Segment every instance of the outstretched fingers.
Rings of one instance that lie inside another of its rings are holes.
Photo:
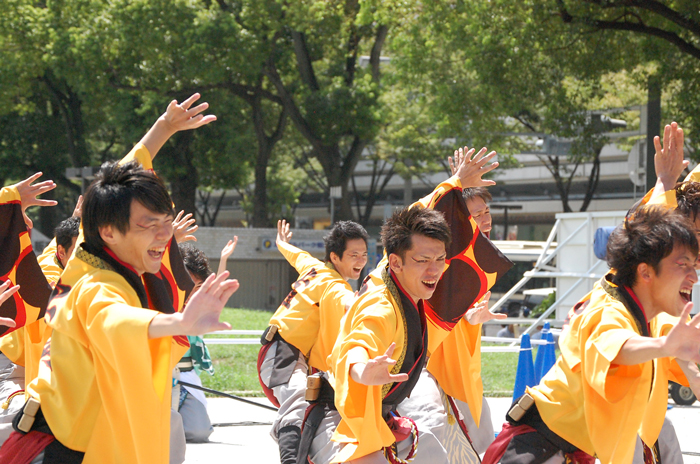
[[[19,290],[20,286],[16,285],[10,287],[11,282],[8,280],[0,286],[0,305],[10,298],[14,294]]]
[[[201,96],[201,94],[197,93],[195,93],[189,97],[180,104],[181,107],[186,110],[190,108],[192,104],[198,100]]]

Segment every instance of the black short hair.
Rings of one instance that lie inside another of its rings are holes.
[[[359,224],[352,221],[338,221],[333,227],[328,235],[324,237],[325,250],[326,252],[325,261],[330,261],[330,255],[332,251],[342,260],[343,254],[347,246],[347,240],[362,239],[367,246],[369,236],[364,227]]]
[[[406,252],[412,248],[412,236],[416,234],[443,241],[447,250],[451,241],[451,234],[450,229],[442,213],[437,211],[425,208],[419,205],[408,208],[404,208],[395,212],[384,224],[381,229],[381,239],[387,255],[396,254],[403,260]]]
[[[80,217],[71,217],[60,222],[54,230],[54,235],[56,239],[57,245],[61,245],[66,251],[73,245],[73,239],[77,238],[79,234],[80,224]]]
[[[86,242],[91,246],[102,247],[104,243],[99,232],[100,228],[110,225],[115,227],[120,233],[125,234],[129,229],[130,212],[132,200],[137,201],[153,213],[174,215],[171,197],[163,183],[151,170],[146,170],[136,161],[131,161],[127,163],[108,162],[103,164],[95,180],[88,188],[85,194],[82,210],[83,229]]]
[[[210,267],[208,259],[204,252],[203,252],[194,246],[188,243],[179,244],[179,250],[185,266],[188,271],[202,281],[206,280],[213,272]]]
[[[691,181],[687,182],[678,183],[675,188],[678,207],[678,210],[684,215],[693,221],[694,221],[700,216],[700,183]]]
[[[465,202],[471,200],[475,198],[480,198],[487,204],[492,201],[492,196],[490,192],[486,188],[482,187],[474,187],[470,188],[463,188],[463,197]]]
[[[647,206],[636,210],[634,214],[626,219],[624,225],[615,229],[609,238],[607,246],[607,263],[616,273],[616,278],[619,283],[630,287],[635,284],[638,264],[647,263],[656,271],[661,260],[671,254],[676,246],[685,247],[697,256],[698,250],[698,244],[693,225],[688,218],[677,211],[659,206]]]

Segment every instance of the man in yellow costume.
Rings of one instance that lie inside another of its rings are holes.
[[[30,206],[54,206],[56,201],[38,199],[37,196],[55,188],[56,184],[51,181],[36,182],[42,173],[36,173],[22,182],[0,189],[0,281],[21,284],[24,290],[15,294],[0,305],[0,315],[16,319],[17,325],[13,328],[0,327],[0,398],[2,405],[0,412],[0,443],[5,441],[12,431],[11,422],[23,404],[23,394],[26,383],[36,375],[41,348],[41,328],[44,327],[43,316],[51,290],[49,283],[55,284],[60,272],[52,256],[41,265],[33,251],[29,233],[33,224],[25,212]],[[37,367],[31,365],[25,370],[26,361],[25,356],[26,346],[31,343],[32,337],[26,338],[24,333],[26,328],[31,328],[30,334],[39,347],[30,353],[29,358],[36,361]],[[49,277],[57,277],[48,282]],[[37,354],[33,359],[31,354]]]
[[[481,225],[490,230],[490,216],[486,214],[485,201],[476,202],[464,195],[463,186],[467,191],[478,190],[487,185],[494,185],[493,181],[482,179],[483,174],[495,168],[498,163],[486,164],[496,153],[483,148],[474,156],[475,150],[466,148],[455,151],[454,158],[448,158],[453,176],[438,185],[432,193],[412,205],[436,210],[444,214],[453,239],[447,252],[446,269],[430,299],[424,302],[429,333],[428,362],[410,396],[397,406],[397,412],[415,421],[419,432],[420,451],[414,462],[442,463],[479,461],[470,441],[482,415],[486,414],[486,422],[490,422],[490,414],[482,397],[480,346],[481,324],[487,320],[502,317],[488,310],[488,290],[513,265],[480,231]],[[367,286],[382,284],[381,273],[387,262],[386,257],[366,282]],[[462,400],[464,414],[457,409],[454,400]],[[472,207],[480,214],[478,222],[468,207]],[[484,451],[490,442],[485,436],[481,441]],[[480,432],[487,435],[489,427],[484,427]],[[468,415],[478,419],[472,421],[466,420]],[[467,424],[473,426],[467,434]]]
[[[607,251],[608,263],[613,271],[604,277],[591,294],[588,309],[574,317],[560,339],[561,355],[553,368],[537,386],[528,389],[510,410],[503,430],[484,456],[484,463],[515,463],[556,462],[594,462],[594,455],[604,464],[632,462],[637,434],[648,446],[644,462],[654,462],[654,446],[663,424],[666,410],[668,380],[688,384],[680,365],[700,362],[700,316],[689,322],[691,288],[697,280],[695,269],[698,252],[698,245],[692,222],[675,211],[653,206],[641,208],[610,236]],[[669,322],[675,325],[668,331]]]
[[[428,352],[428,323],[423,301],[432,296],[445,268],[446,251],[451,239],[450,230],[442,213],[417,206],[397,211],[383,225],[381,235],[388,262],[382,273],[382,284],[375,284],[362,294],[347,313],[331,356],[331,382],[335,391],[335,405],[342,419],[335,430],[333,441],[339,451],[331,462],[392,462],[400,454],[406,456],[405,448],[409,448],[408,457],[415,453],[417,430],[409,419],[398,417],[397,406],[409,396],[422,373]],[[390,359],[395,352],[396,359]]]
[[[258,364],[260,382],[269,399],[279,407],[278,414],[271,431],[272,436],[279,444],[281,464],[296,464],[300,444],[302,423],[309,405],[305,399],[309,370],[328,371],[327,359],[335,342],[343,315],[354,299],[354,292],[348,281],[358,279],[367,262],[367,243],[369,236],[362,226],[351,221],[341,221],[336,223],[324,239],[326,255],[324,263],[290,244],[292,234],[286,221],[278,221],[277,247],[299,274],[299,278],[292,286],[292,290],[270,320],[270,326],[261,339],[263,346],[260,352]],[[312,448],[312,459],[328,445],[328,441],[321,438],[314,441],[320,446]],[[313,414],[332,413],[321,406]],[[307,454],[311,443],[307,443],[303,451]]]
[[[47,324],[53,331],[41,361],[38,376],[27,388],[31,397],[14,421],[16,430],[0,451],[0,461],[21,456],[20,462],[69,463],[168,463],[170,441],[171,371],[187,348],[185,335],[197,335],[230,327],[218,320],[223,305],[239,285],[236,281],[225,280],[229,273],[207,279],[181,313],[176,312],[173,300],[150,301],[159,295],[147,293],[144,283],[147,274],[157,279],[163,279],[162,259],[171,243],[173,214],[172,202],[162,181],[135,161],[118,164],[106,164],[86,194],[83,209],[84,241],[75,252],[56,287],[46,313]],[[163,142],[173,133],[168,116],[174,112],[194,120],[192,129],[204,118],[195,116],[205,108],[190,108],[192,98],[179,105],[175,101],[154,127],[164,129],[158,133],[148,132],[144,146],[155,137]]]

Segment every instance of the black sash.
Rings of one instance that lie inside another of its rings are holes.
[[[427,349],[427,339],[426,320],[422,299],[416,305],[407,293],[401,287],[392,271],[389,276],[397,291],[392,293],[395,298],[397,292],[399,299],[398,303],[400,312],[402,312],[404,317],[406,333],[406,352],[399,373],[405,373],[409,375],[409,379],[404,382],[394,383],[383,400],[383,404],[390,404],[397,405],[409,396],[419,378],[426,361]]]

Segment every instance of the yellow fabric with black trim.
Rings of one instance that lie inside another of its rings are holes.
[[[15,319],[18,324],[18,327],[0,338],[0,350],[14,363],[26,367],[25,374],[25,381],[31,380],[36,373],[36,368],[33,368],[33,362],[38,362],[38,357],[35,356],[25,360],[26,350],[32,343],[38,343],[40,346],[32,351],[37,355],[41,354],[41,333],[43,329],[43,318],[38,317],[44,309],[33,305],[23,297],[20,287],[19,297],[24,308],[24,320]],[[23,259],[35,260],[36,258],[32,249],[31,240],[29,233],[19,215],[21,198],[16,187],[5,187],[0,190],[0,205],[11,206],[11,202],[15,204],[17,215],[13,219],[3,216],[2,220],[17,220],[19,229],[15,228],[11,234],[21,230],[18,236],[6,237],[10,241],[19,240],[19,256],[5,256],[12,261],[17,260],[21,256],[27,255]],[[49,283],[53,285],[58,278],[54,270],[56,265],[43,265],[40,261],[37,267],[41,269]],[[40,273],[37,272],[26,276],[31,282],[39,287],[45,284]],[[18,283],[18,261],[5,277],[14,283]],[[47,286],[46,291],[46,298],[51,291]],[[25,290],[32,288],[29,284]],[[10,254],[9,250],[3,251]],[[40,283],[37,279],[42,279]]]
[[[176,343],[172,337],[148,339],[148,326],[158,312],[140,307],[138,295],[122,276],[113,271],[95,267],[74,254],[68,263],[47,310],[46,320],[53,333],[40,364],[38,377],[27,387],[28,394],[40,401],[43,413],[51,429],[59,441],[69,448],[86,453],[84,463],[131,463],[166,464],[169,458],[171,391],[171,371],[188,348]]]
[[[355,382],[350,376],[350,369],[354,363],[365,363],[370,359],[383,355],[391,344],[395,342],[394,358],[404,351],[406,342],[404,323],[397,303],[384,283],[369,289],[354,302],[342,322],[342,327],[330,359],[331,370],[330,381],[335,391],[335,405],[342,419],[335,432],[332,439],[345,445],[331,462],[338,463],[362,457],[394,443],[395,438],[382,416],[382,385],[366,386]]]
[[[591,294],[589,306],[580,314],[575,316],[559,338],[561,353],[555,365],[538,385],[527,390],[533,397],[542,418],[552,431],[587,453],[598,457],[603,464],[612,463],[632,462],[637,434],[651,447],[657,439],[667,410],[669,378],[688,384],[676,362],[670,358],[661,358],[634,366],[613,365],[612,361],[628,338],[641,335],[636,322],[622,303],[611,296],[602,286],[598,285]],[[672,323],[667,317],[655,317],[650,323],[652,337],[659,337],[667,331]]]
[[[0,351],[8,357],[13,363],[24,366],[24,347],[23,340],[19,334],[21,330],[16,330],[0,338]],[[0,190],[0,205],[14,201],[21,202],[21,198],[16,188],[12,187],[5,187]]]
[[[280,335],[289,343],[297,348],[307,357],[309,365],[323,371],[329,371],[328,359],[339,333],[341,319],[354,298],[354,293],[351,287],[333,267],[313,257],[308,253],[287,243],[278,243],[278,249],[299,274],[299,278],[292,286],[292,290],[279,307],[270,320],[270,324],[278,326]]]
[[[435,324],[428,318],[428,344],[429,360],[427,366],[428,371],[434,376],[441,387],[447,394],[468,404],[473,417],[478,427],[480,422],[482,405],[483,387],[481,376],[481,324],[472,325],[462,318],[450,332]],[[461,183],[458,177],[453,176],[437,186],[433,192],[415,203],[411,207],[418,205],[432,210],[441,197],[448,191],[455,188],[461,188]],[[377,285],[382,284],[381,271],[388,263],[386,253],[378,266],[370,275],[370,285]],[[476,223],[470,218],[473,228],[476,229]],[[450,267],[446,264],[445,271]]]

